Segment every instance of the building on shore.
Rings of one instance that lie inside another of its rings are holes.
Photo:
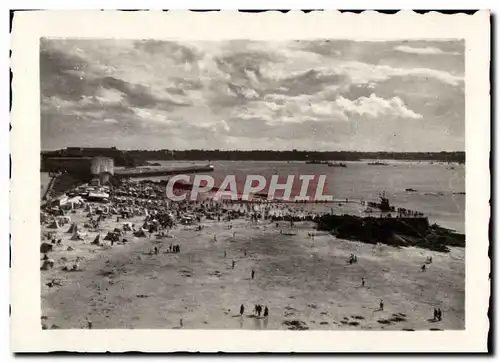
[[[70,174],[84,182],[89,182],[99,180],[99,184],[106,184],[109,180],[110,176],[114,175],[114,161],[112,158],[104,157],[42,157],[41,166],[41,171],[56,174]]]

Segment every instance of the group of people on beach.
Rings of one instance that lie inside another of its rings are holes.
[[[175,245],[170,244],[167,250],[167,253],[179,253],[180,251],[180,246],[179,244],[175,244]],[[158,255],[160,250],[160,248],[159,246],[155,246],[154,249],[154,255]]]
[[[259,304],[255,304],[253,312],[256,316],[260,317],[263,311],[263,316],[264,318],[269,316],[269,309],[267,306],[263,306]],[[243,316],[245,309],[245,308],[244,304],[241,304],[240,309],[240,316]]]
[[[440,308],[436,309],[437,308],[434,308],[433,319],[435,321],[441,321],[442,319],[442,312]]]

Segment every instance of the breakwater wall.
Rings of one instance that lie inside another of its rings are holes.
[[[160,168],[141,168],[123,169],[117,170],[116,168],[114,176],[121,179],[132,178],[154,177],[157,176],[167,176],[181,174],[189,174],[196,173],[213,172],[214,170],[213,166],[209,165],[192,165],[194,166],[182,167],[178,167],[172,168],[168,167]]]

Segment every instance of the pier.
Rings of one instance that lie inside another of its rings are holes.
[[[120,169],[115,169],[114,176],[119,179],[130,178],[139,178],[161,176],[168,176],[180,174],[187,174],[207,172],[214,172],[214,167],[209,164],[207,165],[195,165],[183,167],[173,167],[151,168],[142,168]]]

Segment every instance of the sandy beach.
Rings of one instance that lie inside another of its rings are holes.
[[[398,248],[337,239],[330,234],[317,232],[313,239],[309,234],[316,231],[312,222],[296,223],[292,230],[288,222],[277,223],[265,220],[254,223],[248,218],[226,221],[202,220],[204,227],[177,225],[169,231],[170,237],[157,238],[154,234],[135,238],[131,231],[123,236],[128,242],[111,244],[107,240],[101,245],[91,244],[98,232],[85,230],[82,226],[88,219],[82,208],[69,215],[82,231],[83,240],[71,240],[72,233],[66,233],[69,223],[55,230],[42,225],[42,235],[48,231],[57,232],[56,238],[63,241],[48,255],[54,262],[54,268],[41,271],[42,323],[49,328],[88,328],[89,319],[93,328],[278,329],[368,329],[405,330],[464,329],[465,252],[464,248],[452,248],[448,254],[415,248]],[[100,223],[101,240],[109,230],[122,227],[123,222],[116,222],[116,217],[110,217]],[[253,310],[256,303],[269,307],[269,317],[256,317]],[[433,321],[433,308],[440,308],[444,314],[441,321]],[[64,271],[62,267],[78,261],[80,271]],[[141,225],[144,221],[144,216],[135,216],[125,221]],[[429,255],[433,261],[424,273],[419,269]],[[180,253],[168,253],[169,244],[180,244]],[[352,265],[347,262],[351,254],[358,256],[358,262]],[[239,312],[241,303],[246,307],[242,317]],[[161,248],[157,256],[152,252],[155,246]],[[378,304],[382,299],[385,308],[381,311]],[[256,277],[250,279],[253,268]]]

